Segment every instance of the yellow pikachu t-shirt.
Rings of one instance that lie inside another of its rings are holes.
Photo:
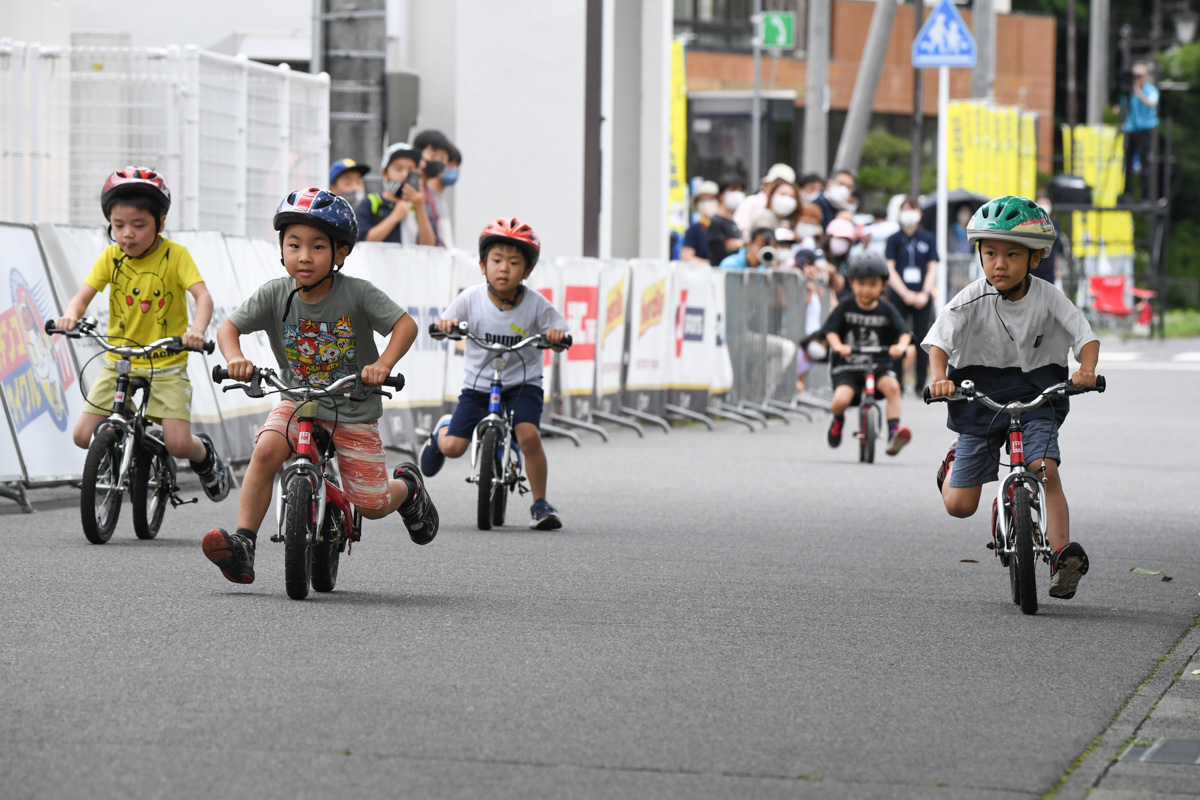
[[[147,344],[165,337],[180,336],[188,330],[187,289],[203,280],[190,254],[185,247],[163,237],[159,246],[152,254],[140,259],[129,257],[115,244],[105,248],[84,282],[99,292],[110,286],[108,333],[113,345]],[[136,356],[131,359],[133,366],[162,368],[186,363],[189,353],[167,353],[159,348],[148,357]],[[108,357],[115,362],[118,358],[111,352]]]

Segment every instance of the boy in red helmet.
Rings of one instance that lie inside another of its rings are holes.
[[[161,236],[171,200],[169,189],[160,174],[148,168],[132,166],[113,172],[105,182],[101,196],[102,211],[109,224],[110,245],[100,255],[86,279],[55,324],[59,330],[72,330],[96,295],[109,286],[108,336],[123,345],[149,343],[165,337],[178,336],[187,347],[203,347],[213,308],[213,300],[187,248]],[[229,490],[229,475],[209,436],[191,434],[191,385],[187,371],[188,352],[172,354],[162,350],[132,358],[132,376],[153,380],[147,416],[162,425],[166,448],[173,457],[188,460],[200,479],[205,493],[212,501],[224,500]],[[88,449],[95,427],[110,415],[117,383],[116,356],[110,353],[87,396],[87,409],[80,416],[72,437],[79,448]],[[185,291],[196,300],[196,313],[189,327]]]
[[[486,282],[465,289],[444,311],[436,323],[440,331],[450,334],[462,319],[469,322],[472,332],[488,341],[514,341],[543,332],[551,344],[562,342],[568,328],[565,318],[540,293],[527,291],[522,282],[532,273],[540,253],[540,241],[532,229],[515,218],[490,221],[479,237],[480,268]],[[526,470],[534,497],[530,527],[540,530],[555,530],[562,526],[557,510],[546,501],[547,461],[540,437],[540,422],[543,407],[542,356],[538,350],[522,350],[508,358],[502,378],[504,406],[514,411],[515,435],[525,461]],[[464,354],[465,384],[453,414],[440,418],[421,453],[421,469],[426,476],[433,476],[440,470],[446,457],[457,458],[467,451],[476,425],[488,414],[489,394],[478,385],[479,376],[485,374],[492,355],[468,340]]]

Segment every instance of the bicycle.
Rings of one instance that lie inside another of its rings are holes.
[[[859,440],[859,461],[865,463],[874,463],[876,445],[882,428],[882,413],[876,399],[875,387],[876,379],[875,373],[876,365],[872,358],[869,368],[865,373],[859,417],[859,428],[856,436]],[[864,355],[869,356],[887,354],[888,347],[877,346],[851,346],[851,355]]]
[[[379,388],[366,386],[358,374],[344,376],[326,386],[290,387],[281,381],[273,369],[256,367],[249,384],[239,383],[222,387],[223,392],[241,388],[250,397],[260,398],[274,393],[297,401],[298,439],[294,456],[284,464],[280,474],[277,513],[277,531],[269,540],[284,543],[285,588],[289,597],[295,600],[306,599],[310,587],[317,592],[332,592],[336,585],[341,552],[351,552],[353,543],[361,539],[362,518],[342,489],[338,460],[331,433],[317,423],[318,398],[345,395],[352,401],[361,401],[377,393],[389,398],[391,394]],[[227,368],[217,365],[212,370],[213,381],[219,384],[230,378]],[[404,375],[396,374],[384,381],[383,385],[398,390],[404,387]],[[275,391],[264,391],[263,382]]]
[[[502,375],[505,365],[504,355],[532,346],[544,350],[553,347],[570,348],[573,338],[567,334],[561,342],[552,345],[543,334],[536,334],[511,345],[487,341],[471,333],[467,321],[460,321],[456,331],[448,334],[440,331],[435,323],[430,323],[429,334],[436,340],[469,340],[494,354],[491,361],[492,375],[490,385],[488,414],[474,428],[470,447],[472,473],[466,480],[478,487],[477,510],[477,527],[481,530],[491,530],[493,526],[504,526],[508,495],[515,491],[521,496],[529,492],[524,473],[524,459],[514,437],[513,409],[505,409],[502,400]]]
[[[184,346],[179,337],[167,337],[146,345],[111,345],[107,336],[96,332],[97,320],[93,317],[83,317],[70,331],[58,330],[53,319],[43,326],[47,334],[57,334],[76,339],[89,337],[103,349],[120,357],[114,365],[117,375],[116,389],[110,416],[95,427],[84,464],[81,483],[81,519],[85,538],[94,545],[107,543],[114,532],[125,492],[129,491],[136,537],[145,540],[154,539],[160,530],[167,503],[173,507],[198,502],[198,498],[184,500],[179,497],[175,460],[167,451],[162,431],[146,418],[152,381],[143,377],[130,377],[133,356],[146,355],[160,349],[172,354],[187,351],[213,354],[215,342],[207,341],[202,349]],[[142,392],[140,403],[131,408],[133,394]]]
[[[1009,572],[1012,600],[1027,615],[1037,614],[1038,606],[1034,565],[1039,558],[1048,565],[1052,555],[1048,540],[1048,520],[1043,511],[1046,507],[1044,466],[1041,477],[1026,468],[1022,414],[1038,408],[1054,395],[1074,395],[1089,392],[1105,392],[1106,384],[1104,376],[1096,376],[1096,387],[1077,387],[1068,380],[1044,389],[1035,399],[1027,402],[1013,401],[1001,403],[976,390],[973,381],[964,379],[951,396],[932,398],[928,387],[923,391],[926,404],[937,402],[979,402],[998,413],[1007,413],[1010,417],[1007,433],[1007,445],[1011,457],[1010,470],[1001,482],[993,508],[991,525],[992,541],[987,544]]]

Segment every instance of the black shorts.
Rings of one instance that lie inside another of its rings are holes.
[[[866,383],[866,372],[846,371],[832,376],[831,380],[834,390],[841,386],[848,386],[854,389],[854,395],[850,404],[856,406],[861,402]],[[877,367],[875,372],[876,388],[876,395],[880,396],[878,389],[878,384],[886,375],[898,380],[896,372],[890,368],[881,369]]]

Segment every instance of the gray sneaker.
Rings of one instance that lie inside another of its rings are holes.
[[[202,468],[195,462],[191,462],[191,466],[200,478],[204,492],[209,499],[215,502],[219,502],[227,497],[230,487],[230,481],[227,467],[217,452],[214,444],[209,436],[205,434],[198,434],[197,438],[202,441],[207,451],[207,468]]]
[[[404,463],[395,468],[393,475],[394,479],[406,478],[415,485],[415,490],[397,511],[403,520],[413,542],[420,545],[428,544],[436,537],[439,527],[439,518],[438,513],[424,485],[422,474],[414,463]]]
[[[1082,546],[1073,541],[1051,556],[1051,581],[1049,591],[1049,596],[1061,599],[1070,599],[1075,595],[1079,581],[1089,568],[1088,558]]]

